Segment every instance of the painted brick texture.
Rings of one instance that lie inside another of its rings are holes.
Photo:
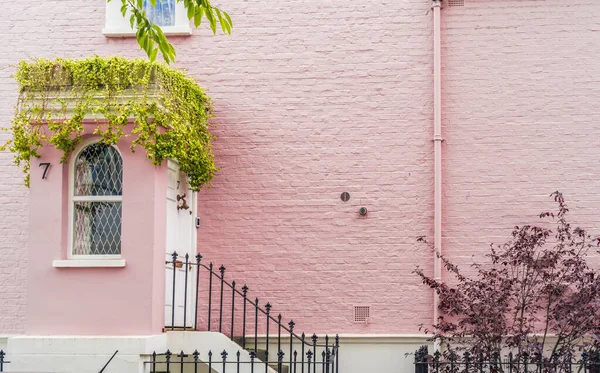
[[[296,330],[323,332],[417,332],[417,324],[430,318],[429,294],[410,273],[416,265],[429,265],[415,246],[416,234],[430,234],[432,182],[431,127],[431,42],[429,4],[421,2],[351,3],[337,1],[322,3],[290,2],[251,21],[267,28],[247,30],[239,25],[236,37],[246,38],[239,47],[243,52],[234,56],[236,62],[228,72],[234,79],[210,87],[221,114],[217,131],[216,155],[222,169],[211,188],[201,194],[199,208],[203,221],[198,235],[200,253],[225,265],[237,282],[246,281],[252,295],[274,304],[273,312],[296,320]],[[372,305],[370,324],[352,324],[352,305]],[[357,213],[361,205],[369,209],[368,217],[362,220]],[[352,195],[346,204],[339,199],[343,190]],[[424,300],[418,304],[407,301],[413,295]],[[232,92],[240,95],[233,101]]]
[[[431,321],[432,296],[411,272],[417,264],[431,271],[431,253],[414,242],[418,235],[432,236],[433,219],[432,92],[432,28],[430,4],[427,0],[305,2],[290,0],[252,2],[232,0],[221,5],[231,13],[235,26],[233,36],[211,36],[205,26],[192,37],[173,38],[178,54],[177,66],[187,69],[210,93],[217,111],[214,152],[220,171],[211,188],[200,192],[199,207],[202,225],[198,232],[198,249],[207,259],[227,266],[228,277],[249,285],[251,295],[274,304],[273,311],[296,321],[296,331],[362,333],[417,333],[419,324]],[[451,257],[467,261],[493,241],[504,239],[512,227],[547,206],[547,195],[558,188],[566,193],[581,220],[599,232],[597,177],[599,103],[598,39],[600,4],[589,0],[572,0],[568,6],[557,0],[485,1],[465,0],[465,7],[443,8],[444,216],[444,244]],[[10,3],[0,33],[6,53],[0,55],[0,123],[8,125],[16,98],[16,86],[9,76],[18,60],[31,57],[80,57],[95,54],[141,56],[133,39],[108,39],[101,35],[104,18],[104,0],[37,2],[27,0]],[[25,256],[27,243],[27,191],[9,153],[0,153],[0,283],[11,289],[0,298],[0,333],[23,331],[25,265],[16,263]],[[352,305],[372,305],[372,314],[368,324],[352,324]],[[369,209],[367,218],[359,218],[358,209],[363,206]],[[338,198],[344,190],[352,197],[346,204]]]
[[[444,146],[444,238],[447,251],[456,262],[471,263],[471,255],[479,255],[491,242],[503,243],[515,225],[539,222],[537,214],[555,207],[548,195],[557,189],[563,192],[571,209],[571,220],[596,234],[600,234],[599,197],[600,180],[597,166],[600,156],[600,105],[596,99],[600,93],[600,65],[597,61],[600,51],[600,4],[592,1],[485,1],[465,0],[465,7],[449,7],[443,10],[443,34]]]
[[[415,235],[430,233],[431,217],[431,32],[428,2],[412,1],[349,4],[339,0],[309,4],[299,1],[277,1],[261,2],[230,1],[222,5],[235,17],[235,35],[213,37],[205,27],[192,38],[176,38],[179,63],[208,88],[217,112],[215,154],[221,170],[211,189],[202,193],[199,203],[203,224],[199,232],[199,250],[208,258],[225,265],[238,282],[247,281],[253,295],[272,302],[274,310],[298,321],[298,330],[322,332],[349,331],[417,331],[413,318],[422,321],[429,319],[430,305],[426,300],[417,305],[407,301],[412,296],[426,299],[429,295],[409,272],[417,265],[428,265],[423,253],[415,249]],[[84,7],[80,1],[21,2],[8,11],[8,21],[0,26],[12,53],[4,56],[4,67],[26,57],[109,55],[141,56],[133,40],[107,39],[100,34],[104,17],[104,0],[95,0]],[[2,83],[3,122],[8,123],[16,93],[7,68]],[[351,325],[353,304],[373,305],[371,325]],[[10,154],[1,154],[6,177],[18,186],[20,174],[10,164]],[[368,219],[358,219],[358,210],[362,205],[369,209]],[[351,194],[350,202],[342,203],[339,196],[345,190]]]

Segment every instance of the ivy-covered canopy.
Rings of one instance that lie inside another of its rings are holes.
[[[19,85],[20,94],[11,128],[13,139],[5,145],[15,154],[15,163],[22,166],[23,171],[27,174],[25,182],[28,186],[31,157],[40,157],[38,150],[41,146],[50,145],[64,152],[61,162],[66,162],[68,156],[82,139],[84,132],[83,123],[90,120],[96,124],[94,133],[102,137],[102,142],[108,145],[116,144],[123,136],[132,136],[132,152],[139,146],[145,149],[147,157],[154,164],[159,165],[166,159],[175,159],[179,164],[180,170],[188,175],[191,187],[196,191],[210,181],[217,170],[214,164],[211,142],[214,137],[209,131],[209,120],[212,116],[211,100],[197,84],[187,75],[164,64],[137,59],[131,60],[118,57],[104,58],[97,56],[80,60],[65,59],[24,61],[19,63],[15,77]],[[124,131],[124,126],[132,122],[132,131]]]

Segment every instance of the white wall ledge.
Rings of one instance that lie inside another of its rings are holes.
[[[51,265],[55,268],[100,268],[104,267],[108,268],[121,267],[125,267],[126,263],[124,259],[72,259],[68,260],[54,260]]]
[[[136,37],[136,31],[128,27],[107,27],[102,29],[103,35],[107,37]],[[189,26],[165,26],[161,28],[166,36],[188,36],[192,35],[192,28]]]

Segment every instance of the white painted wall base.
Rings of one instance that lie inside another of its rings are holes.
[[[427,337],[420,335],[342,335],[340,338],[340,357],[339,373],[350,373],[372,372],[383,373],[414,373],[415,369],[414,364],[414,353],[420,346],[428,344]],[[428,350],[432,351],[431,346]]]
[[[96,373],[103,367],[115,350],[120,350],[104,373],[140,373],[149,372],[149,366],[143,362],[149,361],[152,352],[163,353],[168,349],[175,354],[181,351],[190,354],[195,350],[200,351],[200,360],[206,361],[209,349],[213,352],[213,372],[222,373],[220,353],[225,350],[230,354],[228,359],[235,360],[235,353],[240,350],[240,361],[249,361],[249,354],[223,334],[212,332],[168,332],[160,335],[116,337],[82,336],[17,336],[0,338],[0,348],[5,350],[10,363],[5,367],[5,372]],[[414,372],[413,358],[412,353],[423,344],[427,344],[425,335],[340,335],[339,373],[410,373]],[[281,348],[286,354],[285,362],[289,357],[289,341],[281,344]],[[270,355],[276,359],[277,345],[269,343]],[[258,340],[259,348],[264,348],[265,336],[259,336]],[[249,373],[249,365],[241,365],[240,373]],[[235,365],[231,364],[226,371],[234,372]],[[253,344],[253,340],[248,337],[247,346]],[[324,337],[320,336],[319,343],[324,342]],[[207,373],[207,369],[202,369],[202,373]],[[299,344],[292,347],[299,348]],[[272,335],[270,342],[274,340]]]
[[[221,352],[225,349],[230,355],[230,360],[235,361],[237,352],[240,351],[240,362],[250,362],[250,354],[223,334],[215,332],[175,332],[151,336],[103,337],[85,336],[17,336],[8,338],[6,345],[7,358],[10,362],[6,367],[5,372],[60,373],[97,373],[106,363],[117,349],[119,352],[107,367],[104,373],[141,373],[150,371],[149,365],[144,363],[150,361],[152,352],[163,353],[168,349],[176,354],[182,351],[190,355],[194,350],[200,351],[199,360],[207,363],[209,350],[213,351],[213,372],[222,373]],[[250,365],[241,365],[240,373],[250,373]],[[229,364],[229,371],[234,371],[235,365]]]
[[[155,336],[101,337],[67,336],[21,336],[9,338],[7,346],[7,358],[11,363],[7,365],[6,372],[26,372],[97,373],[106,363],[115,351],[119,349],[119,352],[104,372],[140,373],[144,372],[143,360],[155,350],[159,351],[166,350],[167,346],[166,335],[157,335]]]
[[[2,350],[6,351],[7,347],[8,337],[9,339],[10,335],[0,335],[0,350]]]
[[[432,344],[427,341],[427,336],[423,335],[395,334],[341,334],[340,339],[339,362],[339,373],[414,373],[414,353],[421,345],[430,345],[429,351],[432,351]],[[269,342],[269,356],[276,356],[277,350],[276,339],[271,336]],[[285,355],[284,361],[289,358],[289,336],[282,341],[281,348]],[[258,349],[264,349],[266,340],[265,336],[259,335],[258,340]],[[294,340],[293,350],[297,350],[300,355],[300,343]],[[318,344],[325,344],[325,335],[318,335]],[[253,346],[253,336],[247,339],[247,346]],[[320,362],[322,349],[316,349]],[[335,335],[330,336],[330,344],[334,343]],[[312,344],[308,335],[305,339]]]

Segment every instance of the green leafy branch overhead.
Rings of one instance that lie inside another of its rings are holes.
[[[167,39],[160,26],[153,23],[147,16],[144,7],[144,0],[121,0],[122,3],[121,10],[123,17],[130,15],[129,19],[131,28],[136,29],[137,27],[136,35],[139,45],[146,53],[151,61],[155,61],[159,52],[167,64],[175,60],[176,52],[172,45]],[[187,12],[187,18],[193,21],[196,28],[200,27],[203,17],[207,19],[213,33],[216,34],[217,30],[217,23],[219,23],[224,34],[231,34],[232,28],[232,21],[229,15],[224,11],[212,5],[209,0],[177,0],[178,3],[182,1]],[[149,0],[150,6],[155,7],[158,0]]]

